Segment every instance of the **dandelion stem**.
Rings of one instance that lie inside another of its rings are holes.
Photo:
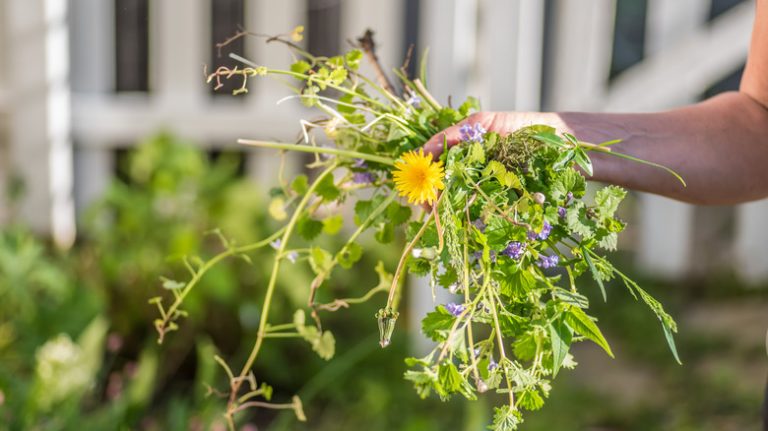
[[[336,148],[319,147],[306,145],[275,142],[245,139],[238,139],[238,144],[267,148],[313,153],[317,153],[330,154],[355,159],[361,159],[372,162],[393,166],[395,161],[390,158],[355,151],[343,150]]]

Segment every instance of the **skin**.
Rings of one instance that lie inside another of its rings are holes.
[[[445,139],[450,147],[460,141],[459,127],[465,122],[482,124],[487,130],[507,134],[521,127],[533,124],[548,124],[563,132],[571,133],[583,141],[595,143],[618,139],[623,141],[611,147],[615,151],[658,163],[674,169],[685,179],[688,187],[683,187],[674,177],[660,170],[607,155],[593,153],[594,173],[593,180],[616,184],[632,189],[658,194],[690,203],[710,205],[734,204],[768,197],[768,0],[757,0],[756,16],[747,63],[739,91],[724,93],[699,103],[664,112],[628,114],[570,112],[482,112],[474,114],[461,123],[437,134],[425,144],[425,150],[438,157]]]

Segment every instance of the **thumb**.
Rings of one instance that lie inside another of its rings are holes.
[[[461,121],[461,122],[447,128],[431,137],[423,146],[424,152],[432,155],[435,160],[442,154],[444,147],[449,148],[461,142],[461,137],[462,135],[460,131],[461,126],[468,123],[468,119]]]

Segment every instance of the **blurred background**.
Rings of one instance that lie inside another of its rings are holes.
[[[368,27],[374,29],[383,63],[399,67],[409,45],[429,50],[429,87],[441,102],[476,95],[488,110],[558,110],[647,111],[671,108],[737,88],[747,52],[755,2],[729,0],[0,0],[0,430],[222,430],[221,399],[207,395],[207,385],[224,388],[227,379],[212,359],[217,353],[240,365],[254,338],[271,251],[254,252],[254,265],[232,260],[217,266],[189,297],[189,319],[159,347],[152,324],[156,312],[146,301],[161,292],[159,277],[183,274],[180,255],[212,256],[220,247],[203,233],[215,227],[242,243],[265,237],[278,225],[267,214],[268,190],[275,182],[277,154],[237,147],[236,137],[293,140],[308,112],[297,103],[274,104],[287,91],[267,80],[251,79],[248,95],[231,97],[232,86],[215,93],[204,82],[204,66],[232,65],[228,51],[270,66],[286,66],[291,60],[284,48],[245,38],[229,45],[219,57],[215,45],[243,28],[260,33],[286,33],[299,24],[306,26],[304,45],[314,53],[330,55],[341,52]],[[576,346],[577,370],[560,375],[547,406],[526,418],[525,430],[757,430],[766,370],[765,333],[768,326],[768,201],[735,207],[695,207],[644,194],[633,194],[621,211],[631,227],[620,240],[619,265],[661,299],[679,321],[682,368],[668,354],[657,320],[618,288],[604,305],[589,282],[584,285],[617,356],[612,361],[590,345]],[[242,418],[242,430],[481,430],[487,424],[493,397],[477,402],[419,400],[409,384],[400,378],[405,368],[401,358],[424,349],[417,319],[433,304],[428,287],[413,279],[394,344],[379,350],[374,317],[379,301],[335,313],[326,322],[337,335],[337,358],[326,364],[301,343],[273,342],[264,350],[255,370],[274,384],[276,401],[300,394],[310,422],[300,425],[292,415],[260,411]],[[274,313],[278,321],[303,305],[312,272],[299,265],[282,279]],[[329,289],[339,293],[376,280],[374,273],[353,270],[338,274]],[[398,245],[370,248],[359,268],[371,268],[376,261],[395,262]],[[289,165],[291,172],[305,171],[306,158],[294,157]]]

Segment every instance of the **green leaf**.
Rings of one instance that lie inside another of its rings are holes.
[[[329,235],[334,235],[338,233],[343,226],[343,217],[340,215],[335,215],[328,217],[322,221],[323,226],[322,228],[322,232]]]
[[[313,350],[324,360],[328,360],[332,359],[335,353],[335,339],[332,333],[326,330],[322,332],[322,335],[316,338],[312,345]]]
[[[587,216],[587,210],[583,202],[578,201],[567,211],[566,218],[566,224],[569,230],[574,233],[581,236],[584,239],[591,239],[595,233],[596,223]]]
[[[181,282],[163,277],[161,277],[162,282],[162,287],[165,289],[170,290],[174,290],[183,288],[186,284]]]
[[[452,326],[456,318],[441,306],[439,306],[433,311],[428,313],[421,322],[422,332],[428,337],[434,341],[445,341]]]
[[[311,218],[306,214],[302,214],[297,221],[296,228],[297,233],[304,239],[308,241],[313,241],[322,231],[324,226],[322,222]]]
[[[596,193],[595,198],[596,211],[597,211],[602,219],[612,218],[617,210],[619,205],[626,195],[626,191],[620,187],[611,185],[601,189]]]
[[[555,148],[561,148],[566,146],[567,144],[563,141],[561,137],[557,136],[557,134],[552,132],[542,132],[534,135],[533,134],[533,138],[541,142],[551,146]]]
[[[614,356],[608,343],[599,328],[591,318],[580,308],[571,306],[564,315],[565,321],[576,333],[589,339],[602,348],[612,359]]]
[[[308,190],[309,186],[308,182],[308,178],[305,174],[300,174],[294,179],[291,184],[291,189],[298,194],[301,195],[305,194]]]
[[[574,160],[576,154],[574,149],[568,149],[560,154],[557,160],[553,163],[552,168],[555,171],[560,171],[568,167],[570,163]]]
[[[287,217],[287,213],[285,209],[285,200],[281,197],[277,197],[273,198],[270,202],[268,209],[269,214],[276,220],[279,221],[285,220]]]
[[[574,160],[578,166],[582,168],[590,177],[593,176],[593,166],[591,161],[587,154],[580,148],[575,148],[575,155]]]
[[[470,96],[460,105],[458,112],[464,117],[468,116],[472,112],[478,112],[480,109],[480,103],[478,99],[474,97]]]
[[[399,225],[404,223],[410,219],[412,212],[411,208],[408,206],[401,205],[397,202],[393,201],[387,208],[387,218],[390,223],[395,225]]]
[[[518,426],[523,422],[519,411],[514,409],[508,405],[502,405],[504,406],[494,408],[494,416],[492,424],[487,428],[493,431],[514,431],[518,430]]]
[[[363,54],[359,49],[353,49],[345,54],[345,59],[348,67],[353,70],[358,70]]]
[[[363,251],[362,247],[358,243],[353,242],[346,245],[338,255],[338,262],[343,268],[348,269],[352,267],[361,258]]]
[[[331,254],[327,251],[319,247],[313,247],[310,252],[310,265],[315,274],[324,274],[328,275],[328,273],[331,268],[332,262],[332,258]]]
[[[678,364],[683,365],[678,354],[672,331],[673,330],[669,327],[662,321],[662,327],[664,332],[665,338],[668,344],[669,348]]]
[[[589,254],[589,250],[582,246],[582,254],[584,258],[587,263],[594,280],[598,283],[605,303],[607,300],[607,296],[604,284],[603,283],[603,279],[601,275],[597,270]]]
[[[290,66],[290,70],[295,73],[303,74],[310,70],[311,68],[310,64],[305,61],[301,60],[294,63]]]
[[[544,404],[544,400],[536,389],[526,389],[519,394],[518,397],[517,405],[522,408],[532,411],[539,410]]]
[[[527,269],[516,269],[514,262],[502,267],[502,271],[495,271],[492,275],[495,280],[499,283],[499,293],[510,298],[519,298],[524,296],[535,287],[536,281],[532,273]]]
[[[559,370],[563,363],[568,352],[572,337],[571,330],[560,317],[554,321],[550,323],[549,328],[550,339],[552,348],[553,362],[553,377],[557,376]]]
[[[344,82],[347,78],[347,70],[343,68],[339,68],[332,71],[330,75],[329,79],[333,85],[339,85]]]
[[[444,363],[439,366],[438,376],[438,380],[442,388],[449,394],[459,392],[462,386],[464,380],[456,367],[453,363],[450,362]]]
[[[552,200],[559,202],[564,202],[568,193],[571,192],[575,198],[579,198],[584,195],[586,188],[586,182],[583,176],[574,169],[566,169],[559,173],[554,179],[550,188],[550,196]]]
[[[470,164],[481,164],[485,163],[486,159],[485,151],[482,144],[475,142],[469,147],[467,156],[466,157],[466,162]]]
[[[326,175],[318,184],[315,189],[315,193],[322,198],[324,202],[330,202],[336,200],[340,195],[340,190],[336,187],[334,183],[334,179],[332,175]]]
[[[392,224],[384,222],[380,223],[374,236],[377,241],[382,244],[387,244],[391,243],[394,239],[394,228]]]
[[[437,384],[437,374],[428,368],[420,371],[410,370],[406,371],[404,375],[405,379],[413,382],[417,393],[421,399],[423,399],[430,395],[431,389]]]

